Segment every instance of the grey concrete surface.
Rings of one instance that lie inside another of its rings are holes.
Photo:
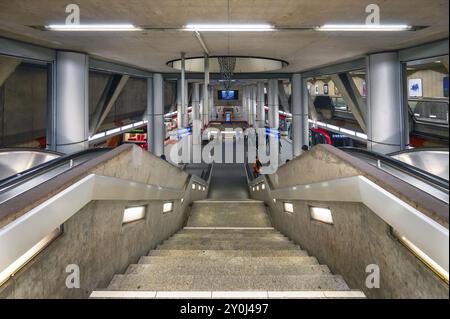
[[[206,229],[197,227],[214,226],[232,227],[236,223],[241,227],[257,227],[263,225],[268,226],[265,208],[260,202],[238,204],[232,201],[214,202],[195,202],[192,214],[188,223],[192,228],[183,229],[160,245],[147,256],[143,256],[137,264],[130,265],[124,274],[115,276],[107,290],[132,291],[140,290],[153,291],[245,291],[258,290],[262,291],[343,290],[349,289],[342,277],[333,275],[327,266],[320,265],[316,258],[308,256],[306,252],[273,229],[269,228],[261,229]],[[257,217],[248,219],[252,214]]]
[[[206,33],[203,38],[208,46],[219,54],[225,54],[231,48],[233,54],[245,56],[265,56],[286,60],[290,63],[285,72],[296,72],[358,57],[370,52],[390,51],[397,48],[408,47],[441,39],[448,38],[448,14],[449,4],[447,0],[397,0],[380,2],[382,9],[382,22],[406,22],[411,25],[430,27],[416,32],[405,32],[391,33],[375,32],[371,34],[363,33],[330,35],[326,32],[306,31],[248,33],[244,32],[232,36],[229,41],[227,32],[216,34]],[[189,1],[183,6],[177,1],[148,0],[144,2],[132,2],[125,0],[108,1],[104,0],[86,0],[81,2],[82,16],[92,21],[126,21],[140,26],[171,27],[181,27],[189,23],[207,21],[211,23],[222,23],[228,19],[232,22],[260,23],[264,22],[279,26],[314,26],[333,22],[346,21],[363,24],[366,17],[365,8],[368,2],[357,0],[312,2],[308,0],[248,1],[232,1],[228,9],[228,1],[217,0],[213,1],[207,0]],[[63,21],[65,17],[64,6],[58,0],[47,0],[43,6],[41,2],[31,2],[27,0],[17,0],[13,2],[3,2],[0,7],[0,35],[53,47],[83,51],[108,60],[119,61],[125,64],[134,65],[156,72],[174,72],[166,63],[169,59],[180,58],[180,51],[189,52],[189,56],[201,56],[203,52],[202,48],[189,32],[151,30],[143,32],[134,32],[119,37],[115,34],[95,34],[88,36],[54,32],[44,32],[27,26],[34,25],[45,25],[52,21]],[[230,10],[230,15],[225,14]]]
[[[260,202],[236,202],[232,201],[226,202],[216,202],[208,200],[203,202],[194,202],[191,213],[187,226],[204,227],[270,227],[271,225],[264,207],[264,203]]]
[[[174,201],[174,211],[163,215],[163,201],[142,201],[138,202],[122,201],[95,201],[88,204],[64,223],[64,233],[54,241],[0,288],[0,298],[87,298],[93,289],[107,286],[114,274],[124,272],[130,263],[137,262],[140,257],[168,238],[185,224],[191,199],[198,200],[206,196],[205,192],[191,193],[191,189],[187,187],[188,175],[177,168],[136,147],[122,154],[94,169],[93,173],[175,188],[187,188],[183,204],[181,204],[179,199]],[[147,211],[145,219],[128,224],[122,225],[123,212],[126,206],[147,205]],[[80,267],[80,289],[68,289],[65,284],[66,276],[66,265],[75,264]]]
[[[231,200],[248,199],[249,197],[245,169],[244,164],[214,164],[208,198],[222,200]]]
[[[319,262],[327,265],[333,273],[341,274],[352,289],[360,289],[370,298],[449,298],[449,286],[436,275],[422,262],[417,258],[403,245],[391,235],[390,227],[372,211],[362,204],[357,203],[310,201],[292,201],[295,209],[293,214],[285,213],[280,199],[275,204],[267,191],[252,193],[257,200],[265,200],[270,207],[269,212],[274,227],[319,260]],[[292,185],[310,183],[335,179],[358,174],[353,167],[322,150],[314,149],[284,166],[274,175],[268,177],[276,189]],[[331,225],[312,220],[310,214],[310,206],[331,208],[334,224]],[[368,289],[365,283],[367,278],[366,267],[372,264],[378,265],[380,270],[380,289]]]

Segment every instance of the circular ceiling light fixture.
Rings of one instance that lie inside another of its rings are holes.
[[[221,73],[222,70],[220,61],[224,58],[231,58],[235,59],[235,63],[233,73],[256,73],[280,70],[288,66],[290,64],[283,60],[273,58],[245,56],[209,56],[209,69],[210,73]],[[200,57],[185,58],[185,68],[186,72],[200,73],[204,72],[204,56]],[[175,59],[167,62],[167,65],[177,70],[181,70],[181,59]]]

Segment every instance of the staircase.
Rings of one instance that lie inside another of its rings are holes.
[[[341,276],[331,274],[327,266],[320,265],[316,258],[312,257],[272,227],[263,203],[256,201],[205,201],[194,202],[187,226],[139,260],[138,264],[130,265],[125,274],[115,276],[106,290],[93,291],[90,298],[365,298],[363,292],[350,290]]]

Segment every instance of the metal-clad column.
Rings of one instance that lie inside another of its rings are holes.
[[[209,106],[207,112],[207,123],[209,123],[210,119],[210,114],[211,114],[214,107],[214,88],[215,87],[211,86],[209,88]]]
[[[56,79],[55,83],[56,89],[56,116],[50,120],[56,124],[50,126],[55,128],[55,137],[56,151],[69,154],[88,149],[89,116],[89,58],[86,54],[64,51],[58,51],[56,63]]]
[[[181,110],[178,111],[179,112],[181,111],[181,115],[179,118],[180,120],[179,127],[187,127],[188,118],[187,109],[186,96],[187,98],[187,88],[185,74],[185,53],[181,53],[181,86],[180,90],[181,98]]]
[[[309,147],[309,128],[310,130],[309,120],[310,100],[311,100],[309,91],[308,90],[308,82],[307,78],[302,77],[301,82],[301,121],[300,142],[302,146],[305,145]],[[311,116],[315,116],[312,113]],[[317,114],[316,117],[317,119]]]
[[[301,148],[303,144],[302,138],[304,129],[303,125],[302,116],[302,79],[301,74],[294,74],[292,77],[291,87],[292,93],[292,130],[293,152],[294,157],[301,155]]]
[[[200,112],[199,107],[200,109],[200,83],[195,83],[193,84],[192,105],[192,120],[193,126],[192,124],[193,134],[193,142],[194,146],[196,144],[200,145],[201,143],[201,125],[199,113]]]
[[[256,109],[257,107],[256,116],[256,127],[261,128],[265,127],[265,97],[264,86],[264,82],[258,82],[257,86],[257,90],[256,105],[257,103]]]
[[[210,80],[209,69],[209,56],[205,53],[204,60],[204,80],[203,93],[202,114],[203,125],[204,127],[208,125],[209,121],[209,111],[208,113],[209,105],[209,84]]]
[[[147,124],[147,137],[148,151],[152,153],[154,153],[154,139],[153,141],[154,133],[154,109],[153,86],[153,79],[151,78],[147,78],[147,106],[146,113],[144,119],[148,121]]]
[[[404,149],[405,147],[405,125],[403,107],[403,98],[401,75],[401,65],[399,61],[397,52],[390,52],[386,53],[380,53],[371,55],[367,57],[367,74],[368,92],[367,96],[368,114],[368,149],[379,153],[386,154]]]
[[[243,105],[243,109],[245,113],[247,118],[247,122],[250,127],[251,124],[251,120],[249,104],[248,97],[248,87],[246,86],[244,86],[243,91],[243,95],[242,99]]]
[[[252,125],[253,127],[257,127],[256,123],[257,105],[257,86],[253,85],[251,87],[251,107],[252,121]]]
[[[279,127],[279,111],[278,84],[278,80],[276,79],[273,79],[269,80],[268,96],[269,118],[269,126],[272,128],[278,129]]]
[[[153,120],[154,124],[153,131],[153,153],[157,156],[161,156],[164,152],[165,131],[164,122],[164,82],[162,74],[157,73],[153,75]]]
[[[182,84],[182,80],[178,79],[180,80],[177,80],[177,124],[178,128],[181,128],[183,125],[183,118],[182,99],[182,89],[181,91]]]

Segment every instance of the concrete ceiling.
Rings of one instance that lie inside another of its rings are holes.
[[[449,37],[449,0],[376,0],[381,9],[381,23],[402,23],[417,26],[430,26],[424,30],[412,32],[372,33],[329,33],[313,31],[289,31],[250,33],[203,33],[204,39],[212,55],[266,56],[287,61],[291,64],[282,71],[295,72],[359,57],[371,52],[404,48]],[[136,0],[78,0],[81,10],[81,23],[130,23],[142,26],[167,27],[180,27],[189,23],[268,23],[280,27],[314,26],[329,23],[364,23],[366,17],[365,6],[376,1],[370,0],[331,0],[323,1],[301,0]],[[189,56],[197,56],[204,53],[193,33],[182,31],[161,31],[151,30],[127,33],[68,33],[40,31],[30,27],[65,22],[65,6],[73,1],[49,0],[0,0],[0,36],[17,39],[54,48],[61,48],[86,52],[92,55],[158,72],[175,72],[166,65],[167,61],[178,58],[182,50]]]

